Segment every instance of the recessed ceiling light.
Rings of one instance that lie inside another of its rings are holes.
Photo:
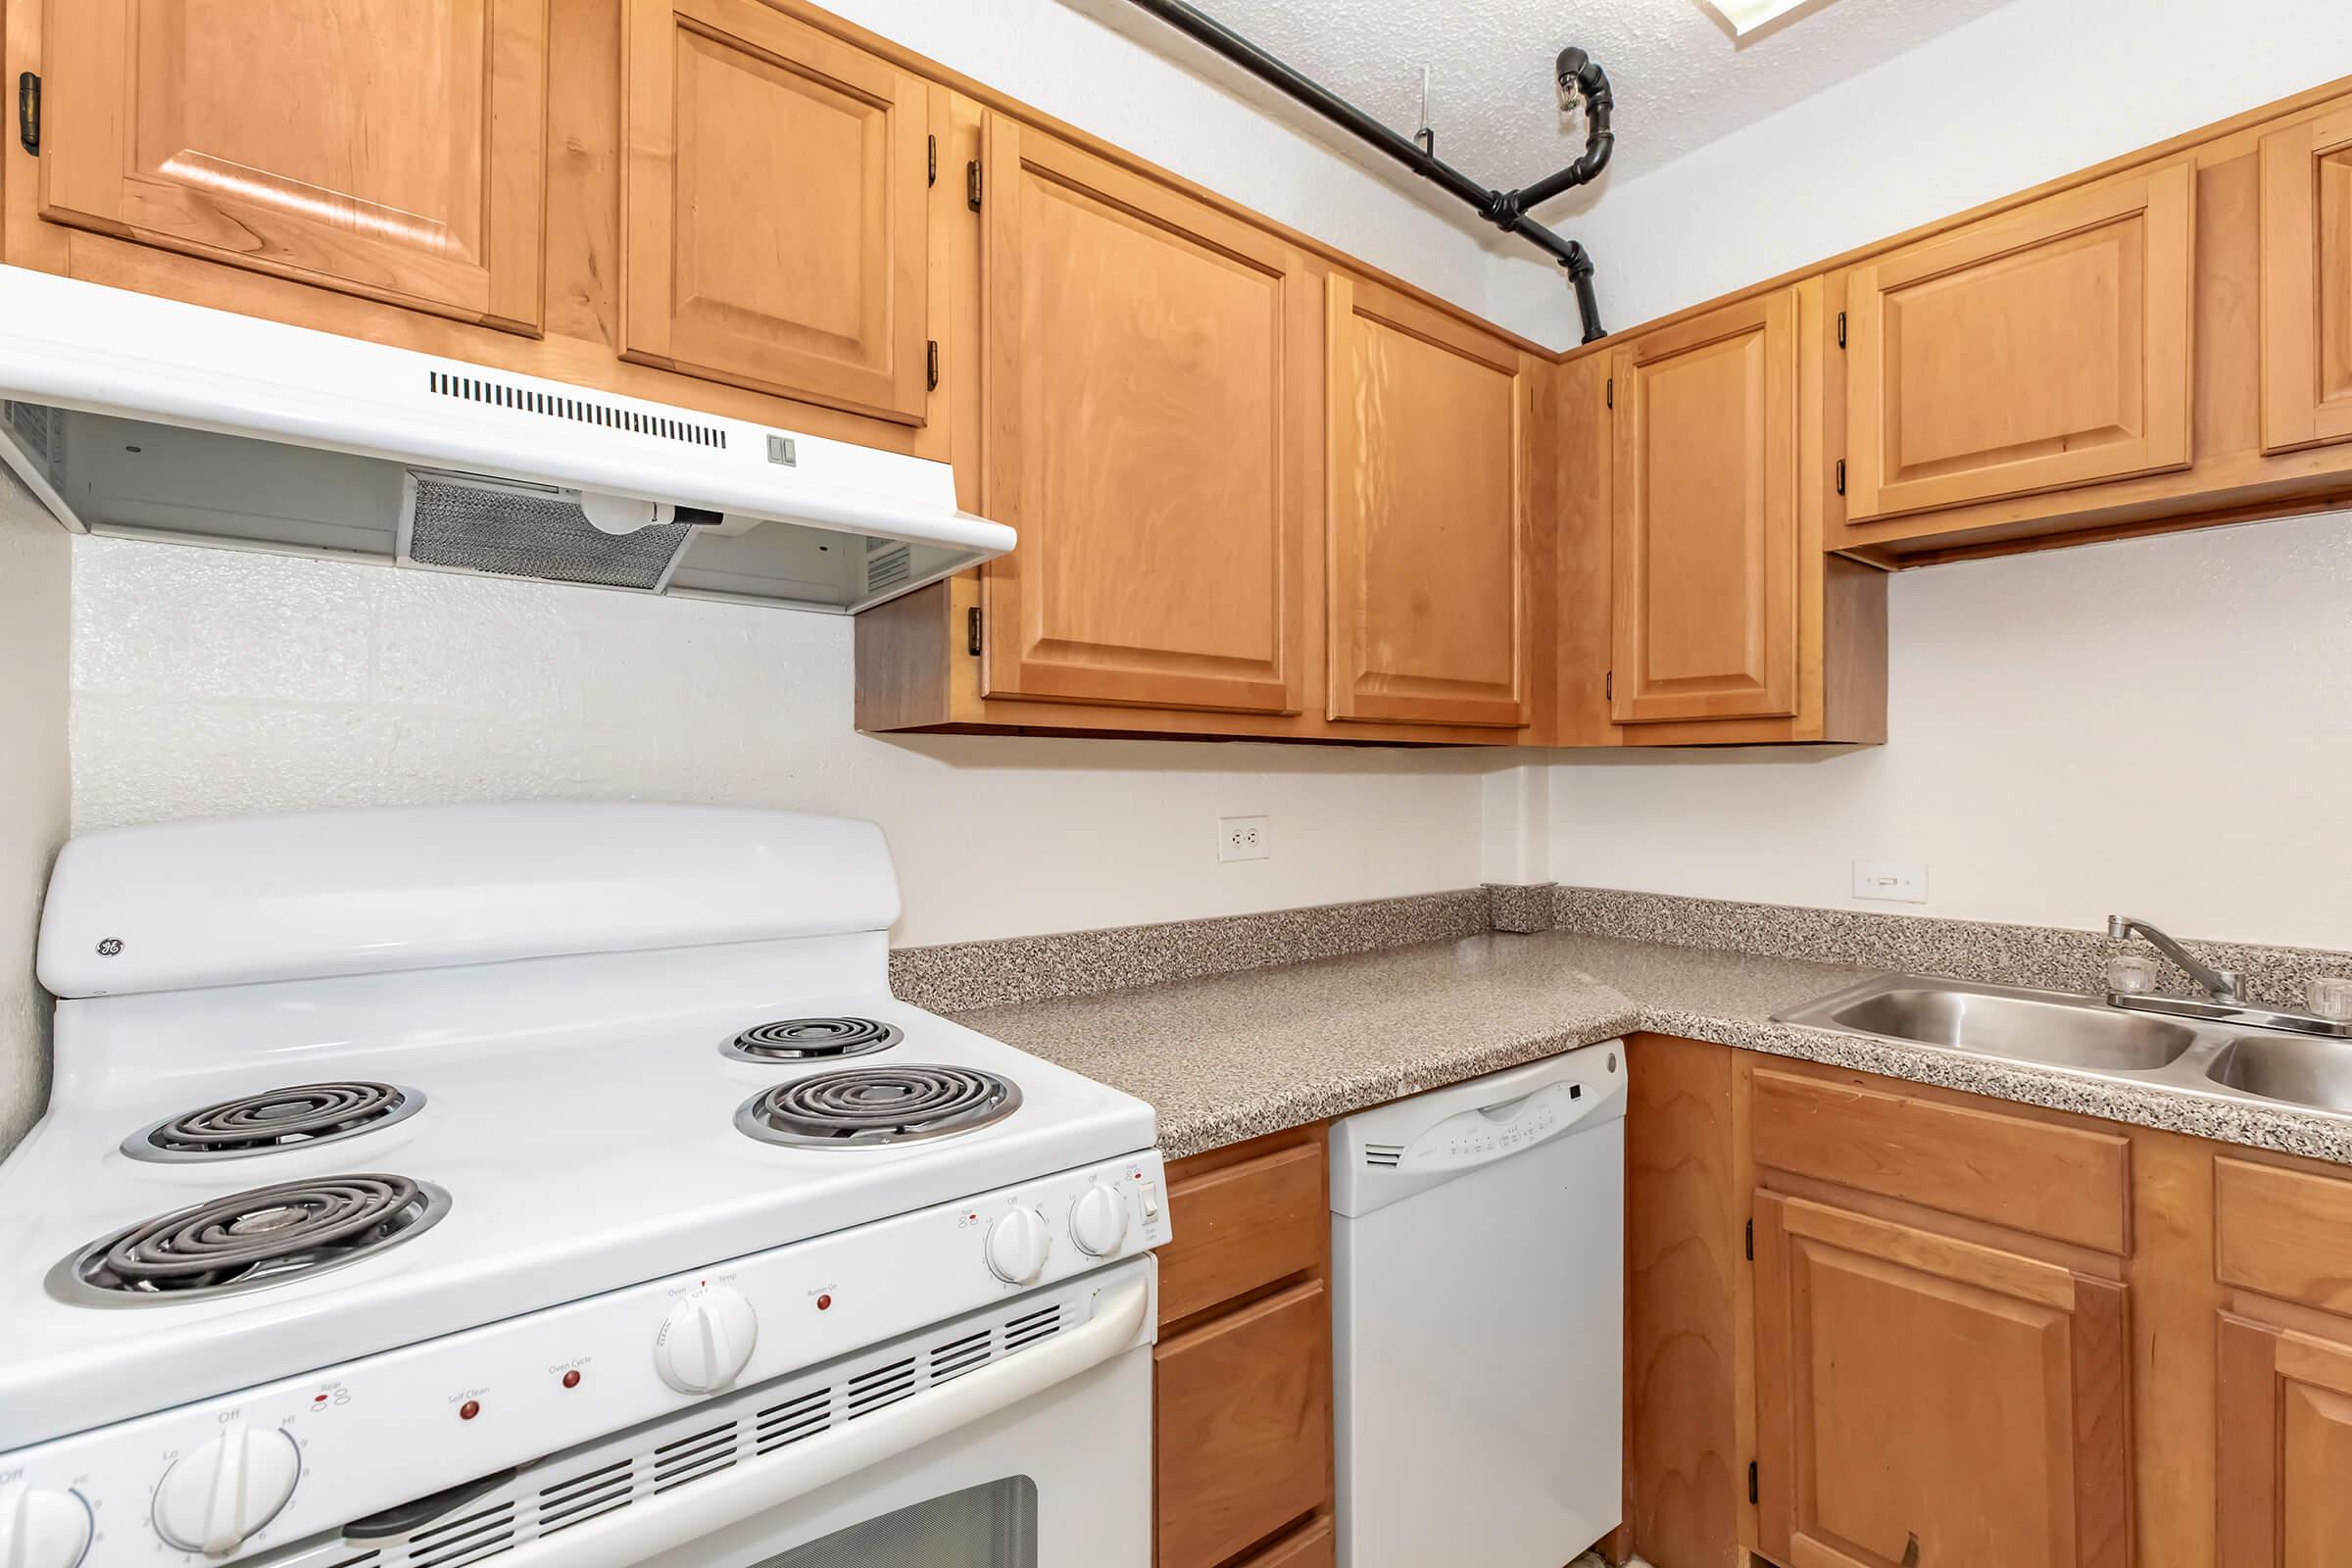
[[[1723,18],[1737,35],[1743,35],[1799,7],[1806,0],[1700,0],[1703,4]]]

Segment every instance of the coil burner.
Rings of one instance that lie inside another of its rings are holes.
[[[874,1020],[855,1017],[812,1017],[768,1021],[737,1034],[721,1048],[724,1054],[735,1058],[762,1062],[803,1062],[839,1059],[878,1052],[898,1043],[903,1037],[898,1027]]]
[[[995,1074],[954,1066],[917,1064],[848,1068],[808,1076],[761,1092],[740,1107],[735,1122],[748,1136],[781,1146],[835,1149],[887,1147],[969,1133],[1011,1115],[1021,1102],[1018,1087]]]
[[[164,1163],[237,1158],[315,1146],[390,1126],[416,1112],[425,1102],[419,1091],[372,1081],[340,1081],[288,1086],[215,1103],[159,1122],[126,1139],[121,1149],[132,1158]]]
[[[448,1211],[452,1200],[438,1188],[396,1175],[368,1173],[288,1182],[233,1194],[166,1213],[101,1241],[56,1265],[47,1281],[53,1295],[82,1304],[148,1304],[204,1298],[296,1282],[381,1253],[424,1232]]]

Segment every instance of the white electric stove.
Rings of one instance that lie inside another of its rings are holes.
[[[903,1540],[967,1544],[906,1562],[1110,1567],[1148,1564],[1152,1249],[1169,1234],[1149,1106],[890,997],[886,931],[899,907],[883,837],[872,824],[773,812],[621,804],[385,808],[122,830],[75,839],[59,858],[43,918],[39,970],[59,1001],[52,1108],[0,1169],[0,1556],[12,1568],[235,1560],[260,1554],[325,1568],[456,1568],[464,1562],[814,1564]]]

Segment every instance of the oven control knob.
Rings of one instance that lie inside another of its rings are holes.
[[[1091,1185],[1073,1204],[1070,1217],[1071,1238],[1081,1251],[1092,1257],[1106,1256],[1116,1251],[1125,1238],[1128,1224],[1127,1208],[1122,1196],[1109,1186],[1099,1182]]]
[[[76,1568],[91,1542],[92,1531],[91,1510],[77,1492],[38,1489],[21,1482],[0,1486],[0,1568]]]
[[[672,1305],[654,1343],[657,1368],[663,1380],[678,1391],[691,1394],[712,1394],[730,1386],[748,1363],[758,1337],[758,1320],[750,1301],[738,1290],[722,1285],[701,1287]]]
[[[152,1514],[155,1530],[171,1546],[217,1556],[226,1554],[269,1523],[292,1495],[300,1469],[299,1453],[292,1439],[284,1431],[233,1422],[172,1464],[153,1495]]]
[[[1042,1213],[1031,1207],[1016,1207],[993,1222],[986,1237],[986,1259],[991,1272],[1006,1284],[1025,1285],[1035,1282],[1044,1269],[1051,1247],[1051,1231]]]

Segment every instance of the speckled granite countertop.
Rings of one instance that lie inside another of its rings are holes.
[[[957,1021],[1150,1102],[1156,1108],[1162,1152],[1178,1158],[1637,1031],[1670,1034],[2163,1129],[2352,1163],[2352,1120],[2283,1106],[2216,1099],[2166,1087],[2120,1084],[2049,1068],[1775,1022],[1771,1016],[1873,973],[1854,966],[1553,932],[1524,935],[1498,933],[1054,1001],[958,1012]]]

